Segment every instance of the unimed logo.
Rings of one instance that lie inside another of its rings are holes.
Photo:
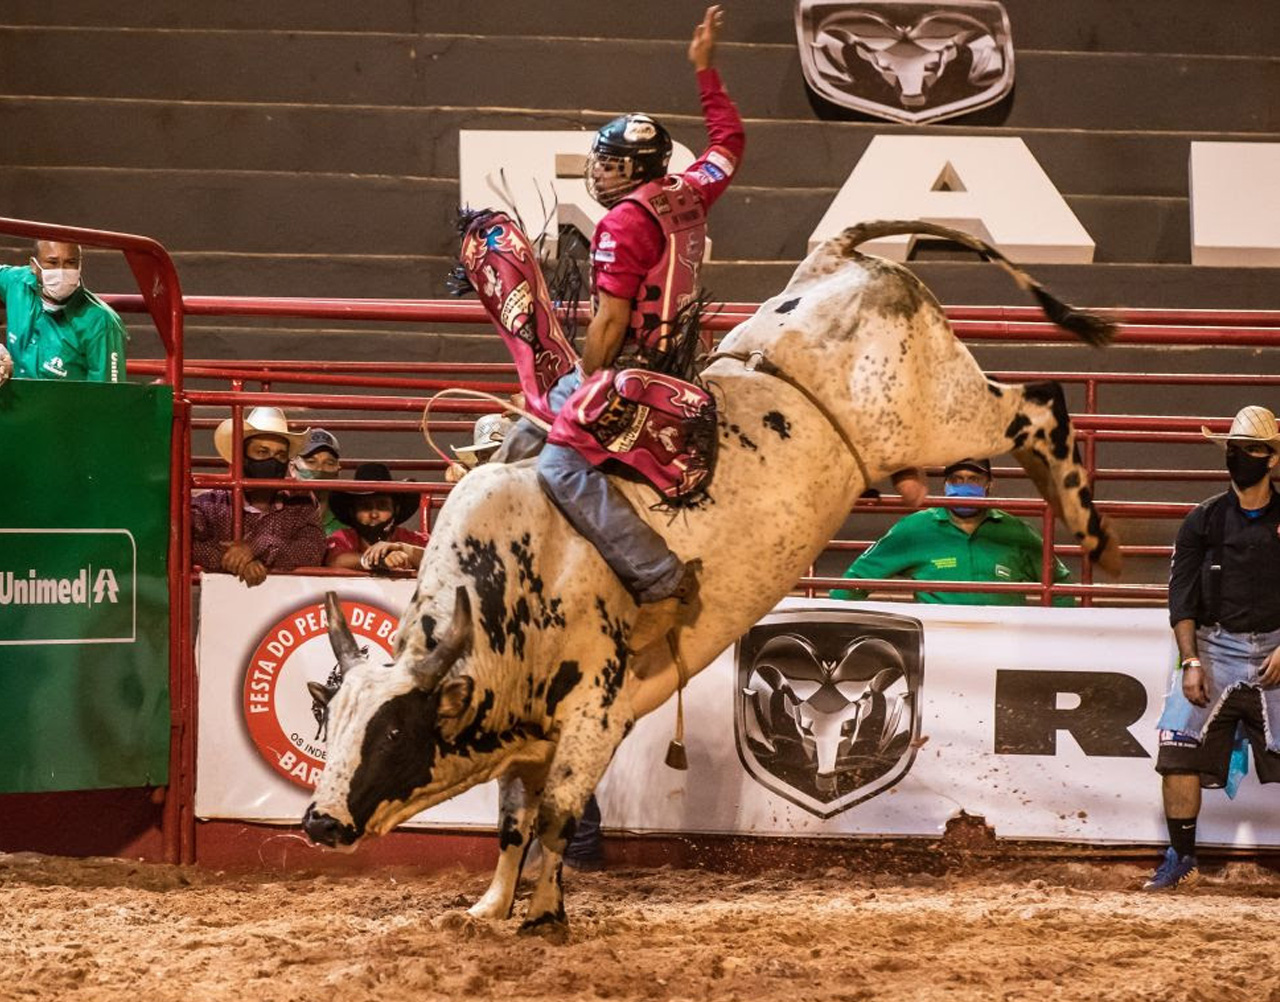
[[[30,568],[24,578],[9,571],[0,573],[0,605],[81,605],[87,607],[105,602],[118,603],[119,587],[114,572],[109,568],[95,569],[85,566],[73,577],[39,577],[35,568]],[[92,578],[93,587],[88,586]]]
[[[125,529],[4,529],[0,529],[0,645],[31,645],[134,642],[136,634],[136,546],[132,533]]]

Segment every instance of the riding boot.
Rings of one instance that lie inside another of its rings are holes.
[[[685,563],[682,576],[674,591],[664,598],[641,605],[628,639],[628,647],[634,653],[665,637],[671,630],[693,625],[700,614],[701,606],[698,575],[701,569],[701,560],[691,560]]]

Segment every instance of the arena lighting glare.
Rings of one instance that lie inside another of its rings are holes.
[[[1012,90],[1014,79],[1014,58],[1009,21],[1003,5],[995,0],[797,0],[795,11],[796,30],[804,77],[811,88],[826,101],[872,116],[913,125],[954,117],[996,103]]]

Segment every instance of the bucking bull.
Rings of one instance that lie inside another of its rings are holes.
[[[454,489],[438,518],[389,666],[363,659],[332,593],[328,602],[329,630],[343,680],[329,702],[327,762],[302,824],[314,842],[347,848],[479,783],[497,778],[500,789],[500,856],[492,882],[470,913],[494,919],[510,916],[523,858],[534,837],[542,843],[544,861],[521,930],[563,927],[562,852],[591,793],[632,725],[676,693],[682,673],[665,644],[631,655],[627,637],[638,608],[592,546],[575,533],[541,490],[533,462],[478,467]],[[682,559],[702,559],[702,611],[695,628],[683,630],[678,645],[690,675],[702,669],[785,596],[824,547],[869,484],[897,470],[1011,451],[1087,553],[1111,574],[1119,571],[1118,541],[1095,510],[1059,385],[1004,385],[988,380],[956,337],[934,297],[908,269],[857,251],[859,243],[887,234],[926,233],[961,242],[999,264],[1040,301],[1052,319],[1091,343],[1102,344],[1113,334],[1110,323],[1062,304],[991,247],[966,234],[918,221],[857,225],[819,247],[800,265],[786,288],[730,333],[701,375],[719,401],[720,446],[710,504],[676,517],[650,512],[653,492],[639,484],[620,485]]]

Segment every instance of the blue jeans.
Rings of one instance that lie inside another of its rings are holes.
[[[1174,731],[1202,741],[1209,725],[1219,712],[1227,695],[1237,687],[1248,686],[1260,688],[1268,752],[1280,752],[1280,736],[1276,732],[1275,724],[1280,721],[1280,686],[1259,687],[1256,679],[1274,650],[1280,646],[1280,630],[1256,633],[1235,633],[1218,626],[1197,629],[1197,647],[1203,666],[1209,698],[1207,707],[1198,707],[1188,701],[1182,691],[1181,673],[1175,670],[1157,728],[1163,731]]]
[[[493,462],[515,462],[538,455],[538,478],[545,492],[577,532],[592,543],[638,603],[650,603],[670,596],[683,577],[683,564],[667,546],[665,540],[638,516],[628,501],[600,470],[571,448],[546,443],[546,433],[523,417],[506,437]],[[547,399],[553,413],[558,413],[582,381],[578,368],[564,375],[551,389]]]

